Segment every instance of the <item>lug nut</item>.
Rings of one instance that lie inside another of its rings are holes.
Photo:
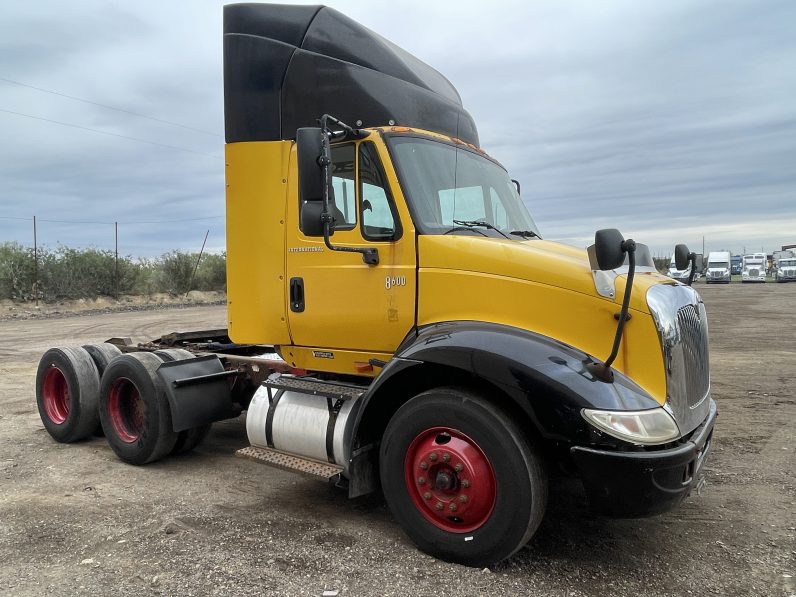
[[[464,495],[460,495],[459,497],[459,501],[464,504],[468,502],[468,496]]]
[[[449,510],[453,512],[456,512],[457,510],[457,506],[455,503],[451,503],[449,506]]]
[[[429,455],[429,459],[433,462],[435,462],[438,458],[438,457],[437,453],[433,452]]]
[[[425,492],[423,495],[423,498],[426,500],[430,500],[432,496],[433,495],[429,492]]]
[[[429,465],[424,461],[419,465],[422,470],[427,470]]]
[[[469,488],[470,486],[470,481],[466,479],[462,479],[464,480],[461,480],[461,486],[464,488]]]
[[[450,459],[450,455],[446,453],[445,452],[442,457],[443,462],[447,463]]]
[[[463,467],[464,466],[460,463],[457,463],[454,468],[454,469],[457,473],[462,471]]]
[[[426,483],[426,481],[425,477],[422,477],[422,476],[417,479],[418,484],[422,485]]]
[[[441,511],[444,507],[442,503],[441,502],[437,502],[435,506],[435,508],[437,511]]]

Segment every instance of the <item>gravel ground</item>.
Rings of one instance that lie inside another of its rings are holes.
[[[316,481],[233,457],[233,450],[246,445],[244,418],[216,424],[207,441],[195,452],[142,468],[118,462],[102,437],[71,445],[56,444],[44,430],[36,411],[33,385],[38,359],[49,346],[96,342],[119,334],[140,341],[172,331],[224,326],[224,307],[99,314],[79,317],[0,321],[0,595],[78,594],[251,595],[321,595],[324,590],[338,590],[340,595],[554,595],[566,596],[661,595],[796,595],[796,492],[795,467],[796,285],[700,286],[710,314],[713,392],[720,409],[713,451],[707,464],[707,487],[673,512],[648,520],[611,520],[591,515],[577,481],[555,481],[546,518],[532,542],[507,562],[482,570],[448,564],[422,554],[407,540],[378,496],[349,501],[341,492]]]

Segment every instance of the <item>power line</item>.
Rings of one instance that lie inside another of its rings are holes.
[[[217,137],[222,137],[222,135],[170,121],[163,119],[153,117],[136,112],[104,104],[78,97],[32,85],[0,77],[0,81],[28,88],[77,101],[132,115],[157,122],[212,136]]]
[[[54,120],[13,111],[0,108],[0,112],[6,113],[69,127],[88,131],[100,134],[126,139],[152,145],[191,153],[210,157],[221,160],[221,156],[177,146],[169,145],[128,136],[65,122]]]
[[[123,225],[149,225],[169,223],[178,223],[196,221],[202,221],[223,218],[226,216],[221,215],[217,216],[213,216],[193,218],[166,220],[138,221],[92,221],[62,220],[46,219],[38,218],[37,222],[68,224],[95,225],[112,225],[116,224]],[[0,219],[32,221],[32,217],[25,218],[23,217],[0,216]]]

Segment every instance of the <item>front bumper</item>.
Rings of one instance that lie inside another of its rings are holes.
[[[619,452],[579,446],[571,447],[571,454],[577,466],[592,507],[599,512],[611,516],[627,518],[650,516],[667,511],[677,506],[690,492],[700,479],[701,471],[711,446],[713,429],[717,415],[716,402],[710,398],[710,409],[705,421],[694,431],[690,439],[678,447],[657,451]]]

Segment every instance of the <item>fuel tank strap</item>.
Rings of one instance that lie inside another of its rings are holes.
[[[269,448],[274,448],[273,435],[273,420],[277,405],[285,390],[278,390],[275,395],[271,397],[269,387],[269,407],[266,419],[266,441]]]

